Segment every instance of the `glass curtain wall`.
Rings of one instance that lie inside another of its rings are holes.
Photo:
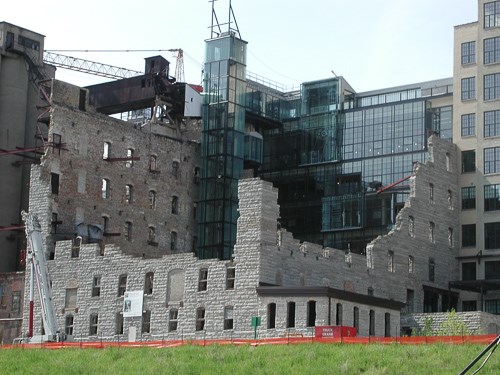
[[[197,256],[202,259],[214,258],[230,259],[236,239],[236,225],[238,214],[237,184],[243,170],[245,115],[246,42],[230,34],[206,41],[206,52],[204,76],[204,90],[201,171],[201,181],[198,224],[199,228],[199,244],[197,250]]]

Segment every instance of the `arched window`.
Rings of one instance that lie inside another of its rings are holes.
[[[178,197],[173,195],[171,205],[171,210],[172,214],[178,214]]]

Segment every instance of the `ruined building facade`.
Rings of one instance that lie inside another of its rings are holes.
[[[225,337],[252,337],[251,317],[260,317],[259,337],[270,337],[292,332],[311,334],[315,325],[348,325],[357,327],[360,335],[395,336],[400,332],[400,313],[406,301],[409,311],[421,312],[426,304],[435,304],[444,309],[451,303],[447,291],[448,278],[455,273],[456,237],[457,230],[456,153],[454,144],[434,137],[429,141],[429,161],[414,164],[410,184],[410,198],[399,212],[396,225],[388,236],[380,237],[369,246],[366,255],[346,252],[294,239],[292,234],[279,225],[278,190],[269,183],[257,178],[240,180],[238,187],[239,216],[233,256],[229,260],[201,259],[195,256],[187,234],[192,233],[194,197],[197,181],[193,161],[199,144],[159,135],[167,125],[150,123],[141,128],[97,113],[89,106],[79,107],[80,88],[54,80],[52,84],[50,136],[59,135],[65,147],[48,149],[40,165],[32,167],[31,211],[40,218],[49,259],[48,263],[59,327],[78,340],[135,340],[139,339]],[[126,139],[147,143],[150,138],[157,139],[147,150],[158,153],[157,165],[160,172],[152,175],[147,163],[141,163],[144,149]],[[158,147],[167,141],[170,152],[178,145],[176,157],[187,163],[180,181],[168,172],[174,157]],[[74,240],[82,223],[103,228],[103,238],[84,237]],[[107,144],[107,158],[117,158],[132,147],[139,160],[108,160],[103,157],[103,145]],[[169,249],[168,234],[174,229],[178,234],[179,251]],[[179,220],[172,212],[171,192],[176,191],[180,203]],[[148,199],[150,189],[163,187],[163,191],[153,207]],[[148,243],[150,225],[157,227],[158,245]],[[133,184],[136,201],[126,202],[126,187]],[[133,223],[132,242],[136,232],[138,241],[130,245],[129,222]],[[35,333],[41,333],[40,315],[36,312]],[[109,196],[104,194],[102,179],[109,179]],[[154,185],[154,177],[162,179],[163,185]],[[183,190],[177,187],[183,177],[186,181]],[[167,173],[162,177],[162,165],[166,165]],[[161,214],[161,226],[154,219]],[[154,134],[148,127],[159,126]],[[24,332],[28,320],[25,309]]]
[[[500,29],[496,23],[500,1],[478,0],[479,22],[455,28],[455,77],[361,93],[357,93],[342,76],[302,84],[300,90],[290,92],[246,74],[246,44],[232,28],[207,40],[202,106],[190,85],[174,85],[168,74],[168,62],[159,56],[146,59],[146,75],[82,89],[59,81],[44,82],[48,94],[47,142],[41,162],[31,169],[30,209],[41,220],[59,326],[74,337],[89,341],[101,336],[114,340],[168,337],[251,337],[251,318],[261,317],[260,336],[275,336],[291,330],[305,334],[315,325],[355,325],[360,335],[391,335],[407,331],[421,319],[415,314],[474,310],[487,312],[480,319],[483,331],[498,332],[497,317],[499,301],[497,176],[500,154],[496,145],[497,80],[496,41]],[[151,112],[140,120],[127,122],[106,116],[124,110],[146,110]],[[198,113],[185,110],[180,103],[198,108]],[[37,319],[35,332],[42,331]]]

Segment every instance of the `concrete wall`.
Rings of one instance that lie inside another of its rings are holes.
[[[55,69],[42,63],[44,40],[44,36],[5,22],[0,22],[0,33],[3,37],[0,41],[0,149],[10,151],[20,148],[30,148],[35,146],[35,138],[38,112],[36,106],[43,104],[40,99],[33,69],[37,69],[48,77],[54,77]],[[0,226],[8,226],[21,222],[20,213],[22,209],[28,209],[28,194],[30,167],[22,162],[30,160],[12,155],[0,155],[0,175],[9,177],[0,178]],[[24,236],[12,231],[0,231],[0,272],[10,272],[20,269],[18,251],[26,246]],[[33,50],[17,43],[20,35],[39,42],[39,49]],[[14,33],[14,47],[18,53],[11,52],[6,49],[7,32]],[[35,65],[28,65],[26,58],[22,53],[26,53]]]

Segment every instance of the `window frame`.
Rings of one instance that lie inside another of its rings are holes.
[[[462,79],[461,82],[461,100],[463,101],[472,100],[476,99],[476,77],[474,76],[472,77],[467,77]]]
[[[492,147],[490,148],[483,148],[483,152],[484,174],[493,174],[500,173],[500,147]]]
[[[92,313],[90,314],[89,325],[89,336],[96,336],[98,335],[99,319],[99,314],[97,313]]]
[[[496,100],[500,98],[500,73],[494,73],[490,74],[485,74],[483,77],[483,97],[484,101]]]
[[[462,237],[461,246],[464,248],[471,247],[475,247],[477,243],[477,237],[476,230],[477,232],[476,224],[463,224],[461,228],[461,233]]]
[[[93,276],[92,287],[92,292],[91,296],[94,297],[100,297],[101,293],[101,279],[102,281],[101,275],[95,275]]]
[[[465,42],[461,44],[461,63],[462,65],[466,65],[475,64],[476,62],[476,42],[474,41],[468,41],[470,42]]]
[[[461,117],[461,137],[472,137],[476,135],[476,113],[468,113],[466,114],[462,114]]]
[[[198,289],[198,292],[207,291],[208,287],[208,268],[204,267],[204,268],[199,269]]]

